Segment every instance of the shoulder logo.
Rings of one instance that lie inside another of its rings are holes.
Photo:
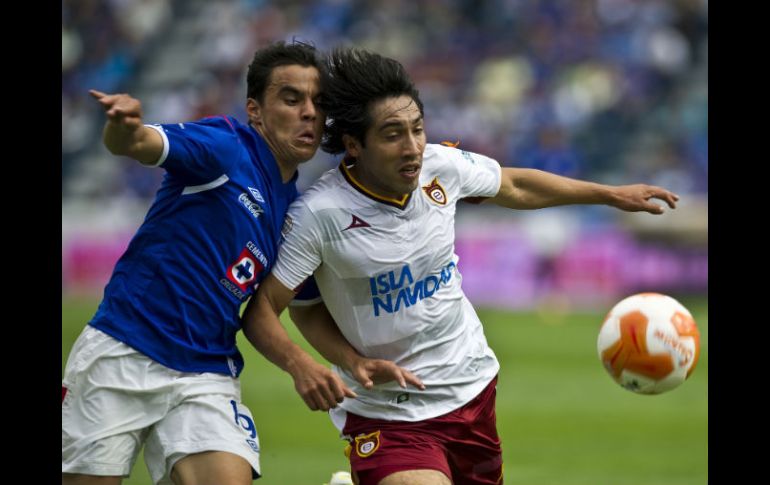
[[[365,458],[371,455],[379,448],[380,442],[379,438],[380,436],[380,430],[369,434],[363,434],[355,437],[355,450],[359,457]]]
[[[460,142],[458,139],[456,142],[444,141],[440,142],[441,145],[449,147],[456,148],[458,145],[459,147]]]
[[[367,222],[361,219],[355,215],[352,215],[352,220],[349,226],[342,230],[343,232],[349,229],[368,227],[372,227]]]
[[[427,185],[422,187],[423,190],[430,199],[434,202],[440,205],[445,205],[447,201],[446,193],[443,187],[440,183],[437,177],[433,177],[435,178]]]

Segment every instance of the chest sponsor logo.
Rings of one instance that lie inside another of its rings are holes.
[[[451,281],[456,266],[454,262],[450,262],[436,274],[431,274],[423,278],[415,279],[408,264],[399,269],[379,274],[369,279],[372,298],[374,316],[378,317],[383,312],[391,314],[416,304],[423,299],[432,297],[438,291]]]
[[[445,205],[447,201],[446,193],[443,187],[440,183],[437,177],[434,177],[430,184],[422,187],[423,190],[426,194],[430,200],[439,205]]]
[[[355,449],[358,456],[362,458],[365,458],[373,454],[379,448],[380,442],[380,430],[369,434],[363,434],[355,437]]]
[[[238,200],[249,212],[254,218],[258,218],[263,212],[264,214],[264,209],[257,203],[251,200],[247,193],[241,193],[238,198]]]

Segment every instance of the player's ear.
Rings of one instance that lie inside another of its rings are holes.
[[[260,104],[256,100],[252,98],[247,99],[246,107],[249,123],[254,126],[258,126],[262,124],[262,112]]]
[[[353,137],[347,134],[343,134],[342,138],[343,144],[345,148],[347,153],[354,158],[358,158],[360,154],[361,146],[359,142]]]

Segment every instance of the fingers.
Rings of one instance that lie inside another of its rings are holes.
[[[351,389],[335,374],[328,370],[328,374],[316,380],[297,384],[297,391],[310,410],[318,410],[327,411],[335,407],[344,400],[345,397],[352,398],[358,398],[357,394]]]
[[[415,375],[411,372],[405,369],[401,368],[404,377],[405,383],[401,386],[405,388],[407,386],[404,384],[408,383],[421,390],[425,390],[425,386],[421,380]]]
[[[397,365],[391,361],[375,359],[376,360],[369,360],[365,365],[358,369],[354,370],[354,375],[358,381],[368,389],[371,389],[375,383],[384,383],[392,381],[396,381],[400,387],[405,388],[410,384],[419,389],[423,390],[425,387],[421,380],[413,373]]]
[[[363,367],[357,367],[352,369],[352,373],[354,377],[364,388],[369,389],[373,388],[374,383],[370,377],[368,371]]]
[[[675,209],[679,199],[678,195],[659,187],[651,186],[641,186],[641,192],[636,193],[642,198],[637,200],[640,208],[636,210],[642,210],[652,214],[662,214],[665,212],[664,207],[654,203],[649,200],[654,198],[663,201],[670,209]],[[632,201],[632,206],[635,205]]]
[[[354,399],[358,397],[358,396],[353,390],[346,386],[344,386],[344,397],[352,398]]]
[[[654,214],[660,214],[664,213],[664,208],[656,204],[648,204],[647,207],[647,212]]]
[[[670,192],[666,192],[666,197],[662,199],[668,204],[668,205],[671,209],[675,209],[676,207],[676,203],[679,199],[679,196],[675,194]]]
[[[333,396],[332,396],[335,402],[333,407],[335,407],[337,403],[341,403],[345,397],[355,398],[359,396],[342,381],[340,377],[335,374],[331,374],[331,379],[330,386]]]
[[[136,99],[127,94],[107,94],[97,90],[91,89],[88,93],[99,102],[103,106],[110,121],[117,123],[124,123],[131,126],[135,126],[141,123],[142,112],[141,109],[141,103]]]

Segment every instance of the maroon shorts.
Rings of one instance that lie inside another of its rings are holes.
[[[445,415],[417,422],[393,421],[367,418],[348,412],[343,433],[352,437],[350,457],[351,468],[358,477],[359,485],[376,485],[385,477],[399,471],[422,469],[440,470],[456,484],[471,485],[494,485],[503,484],[501,443],[496,430],[495,401],[497,377],[495,377],[485,389],[469,403]]]

